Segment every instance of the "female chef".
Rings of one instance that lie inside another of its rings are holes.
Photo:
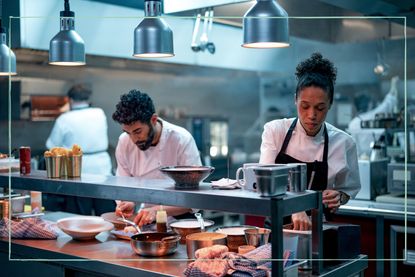
[[[295,103],[297,110],[297,118],[273,120],[265,124],[262,137],[260,163],[268,164],[307,163],[307,183],[308,189],[322,191],[323,205],[332,212],[336,211],[340,205],[345,204],[350,198],[354,198],[360,189],[357,153],[356,145],[351,136],[324,121],[333,101],[333,94],[337,71],[332,62],[322,57],[321,53],[314,53],[311,57],[300,63],[296,69],[297,85],[295,93]],[[299,212],[291,216],[295,230],[311,230],[311,221],[305,212]]]

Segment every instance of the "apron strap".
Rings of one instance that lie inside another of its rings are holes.
[[[329,141],[328,134],[325,122],[324,125],[324,133],[325,139],[324,143],[323,158],[323,162],[327,162],[328,158],[328,145]]]
[[[298,119],[296,117],[290,126],[284,139],[284,141],[280,151],[280,153],[285,153],[292,135],[294,129],[297,123]],[[325,136],[324,143],[323,157],[322,161],[324,162],[327,162],[328,158],[328,147],[329,141],[327,129],[325,122],[324,125],[324,138]]]
[[[298,118],[295,118],[290,127],[285,137],[282,147],[280,151],[280,153],[285,153],[287,147],[292,135],[292,133],[297,123]]]

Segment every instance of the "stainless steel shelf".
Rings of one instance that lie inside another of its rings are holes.
[[[116,200],[115,199],[146,202],[148,203],[170,205],[238,213],[243,214],[271,216],[271,198],[260,197],[257,193],[244,190],[213,190],[209,183],[202,183],[198,190],[176,190],[174,187],[174,182],[169,180],[147,179],[136,177],[103,176],[99,175],[85,174],[80,178],[76,179],[54,179],[46,178],[46,171],[34,171],[29,175],[21,175],[18,173],[11,173],[11,185],[12,189],[34,190],[48,193]],[[279,216],[286,216],[296,212],[316,208],[317,197],[317,193],[310,191],[299,194],[287,193],[283,198],[284,204],[279,212]],[[0,176],[0,186],[7,187],[9,183],[9,175],[3,172]]]

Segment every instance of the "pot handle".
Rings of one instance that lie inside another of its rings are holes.
[[[171,235],[173,236],[168,236],[161,239],[161,243],[163,244],[167,243],[171,243],[178,242],[181,238],[181,236],[177,235]]]

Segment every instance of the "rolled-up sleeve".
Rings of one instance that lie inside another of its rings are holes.
[[[132,176],[130,173],[129,169],[128,171],[127,161],[126,159],[127,153],[124,148],[123,143],[122,145],[121,140],[119,140],[115,153],[117,164],[116,176]]]
[[[259,163],[268,164],[272,164],[274,163],[280,147],[277,147],[275,138],[277,130],[276,130],[271,123],[264,124],[264,130],[262,134],[262,140],[260,150],[260,159]]]
[[[336,174],[335,183],[335,189],[344,192],[350,196],[351,198],[355,198],[361,187],[358,163],[356,144],[353,141],[347,148],[345,154],[346,166]]]

